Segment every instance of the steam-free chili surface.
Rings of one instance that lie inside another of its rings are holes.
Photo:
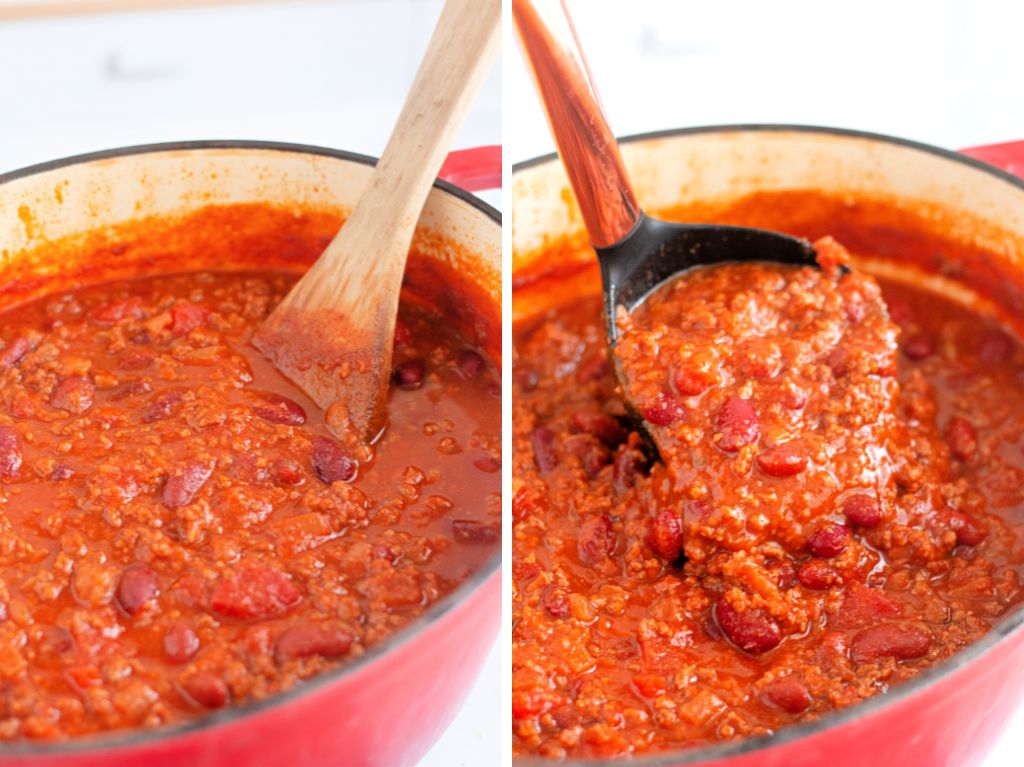
[[[699,270],[657,292],[648,305],[623,324],[618,351],[632,399],[658,441],[664,462],[653,462],[647,445],[629,428],[607,357],[597,294],[573,300],[517,326],[514,376],[513,719],[515,753],[561,758],[625,756],[763,734],[876,695],[949,656],[981,636],[1021,596],[1024,404],[1019,397],[1024,348],[999,326],[927,291],[865,277],[836,271],[749,264]]]
[[[391,425],[373,451],[346,449],[330,436],[316,407],[248,344],[251,333],[296,280],[295,274],[198,272],[61,291],[0,316],[0,739],[60,739],[103,730],[160,725],[273,694],[357,656],[417,616],[494,554],[500,534],[500,420],[495,367],[428,303],[404,297],[395,343],[395,377],[389,401]]]

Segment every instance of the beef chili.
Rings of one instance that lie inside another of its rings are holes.
[[[358,656],[418,616],[496,554],[500,535],[500,393],[496,368],[479,343],[425,296],[404,289],[396,334],[388,429],[372,448],[347,448],[330,435],[321,412],[249,344],[252,333],[298,278],[295,270],[203,271],[104,282],[94,273],[89,286],[62,288],[0,313],[0,740],[57,739],[124,728],[152,727],[186,720],[211,710],[266,698]],[[264,231],[259,248],[288,251],[291,264],[312,261],[330,231],[287,212],[241,210],[234,217],[237,232],[250,220],[283,222],[279,239]],[[193,240],[187,230],[166,238],[176,249]],[[208,254],[180,252],[182,265]],[[460,275],[439,275],[457,292]]]
[[[580,294],[553,305],[543,279],[530,277],[545,309],[519,321],[514,329],[513,414],[513,741],[515,754],[564,759],[632,756],[767,734],[881,694],[978,640],[1022,596],[1024,497],[1024,404],[1018,394],[1024,371],[1024,346],[997,320],[921,287],[841,269],[847,256],[833,241],[822,241],[822,270],[755,263],[699,268],[658,289],[633,316],[621,317],[614,364],[659,454],[631,427],[606,348],[596,270],[570,275]],[[809,194],[750,201],[717,217],[730,223],[764,225],[765,217],[801,236],[821,237],[831,229],[833,211]],[[871,256],[896,237],[909,263],[933,244],[887,227],[868,227],[856,252]]]

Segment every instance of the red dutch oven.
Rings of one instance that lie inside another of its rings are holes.
[[[1018,332],[1024,330],[1024,180],[1024,141],[978,148],[956,153],[900,139],[852,131],[808,127],[755,125],[686,129],[626,138],[619,143],[642,208],[651,213],[704,205],[713,210],[754,193],[815,190],[847,201],[853,218],[858,198],[885,202],[951,244],[963,245],[963,252],[985,253],[987,258],[958,264],[940,277],[918,264],[900,263],[898,246],[862,265],[870,271],[907,279],[926,277],[930,285],[966,300],[983,295]],[[885,694],[805,724],[785,728],[772,735],[719,745],[650,755],[626,762],[632,767],[674,767],[680,765],[713,765],[721,767],[860,767],[864,765],[963,766],[980,764],[1024,695],[1024,607],[1016,606],[987,635],[949,660]],[[552,155],[515,166],[513,174],[513,319],[518,322],[547,309],[573,292],[569,282],[556,291],[531,290],[553,269],[570,275],[580,259],[589,259],[583,223],[559,161]],[[583,760],[564,762],[573,767],[621,767],[622,761]],[[582,247],[545,252],[545,245],[563,240]],[[515,762],[520,767],[539,767],[551,762],[524,758]],[[947,268],[959,247],[940,254]]]
[[[465,582],[407,626],[350,663],[267,700],[232,708],[179,726],[124,732],[54,744],[0,743],[0,764],[4,767],[133,767],[256,767],[348,765],[386,767],[415,764],[447,728],[464,701],[497,635],[501,612],[500,551]],[[8,283],[4,275],[59,272],[61,264],[31,263],[29,255],[37,245],[97,235],[148,217],[171,220],[212,204],[270,203],[296,210],[344,212],[355,204],[372,171],[373,158],[329,149],[263,142],[188,142],[113,150],[53,162],[0,176],[0,286]],[[489,335],[500,339],[501,303],[501,218],[499,212],[466,191],[501,187],[500,147],[484,147],[451,154],[442,173],[451,181],[437,181],[421,217],[415,241],[422,258],[444,260],[476,281],[490,301],[483,322],[496,330]],[[216,265],[220,268],[258,267],[249,254],[240,251],[237,263]],[[499,340],[488,350],[500,361]]]

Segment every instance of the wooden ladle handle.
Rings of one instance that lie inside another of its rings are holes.
[[[639,220],[639,209],[614,136],[604,116],[596,90],[563,0],[512,0],[512,11],[521,44],[531,69],[565,168],[574,192],[592,244],[596,248],[605,248],[617,243],[630,233]]]

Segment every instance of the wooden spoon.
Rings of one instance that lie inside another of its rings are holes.
[[[501,7],[500,0],[447,0],[396,126],[364,193],[342,228],[316,262],[267,319],[253,340],[257,348],[326,412],[327,424],[334,434],[348,443],[372,443],[386,426],[386,398],[391,369],[392,344],[402,279],[417,220],[451,143],[498,49]]]

